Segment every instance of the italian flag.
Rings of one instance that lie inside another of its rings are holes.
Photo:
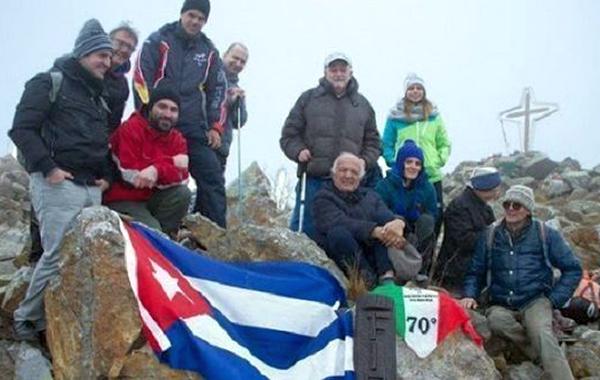
[[[427,289],[402,287],[392,284],[385,284],[374,289],[372,293],[389,297],[394,300],[395,306],[396,328],[397,334],[404,338],[407,345],[421,358],[425,358],[451,333],[459,328],[477,344],[481,346],[482,340],[472,325],[468,313],[450,295]]]

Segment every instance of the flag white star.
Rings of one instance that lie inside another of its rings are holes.
[[[163,290],[169,299],[172,300],[177,293],[181,293],[185,297],[191,302],[193,302],[181,289],[178,283],[179,281],[177,278],[173,277],[163,268],[159,265],[154,262],[155,261],[150,260],[151,264],[153,268],[153,276],[161,286]]]

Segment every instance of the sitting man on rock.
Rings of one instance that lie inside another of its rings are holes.
[[[104,195],[103,203],[113,210],[126,214],[152,228],[163,231],[171,236],[176,236],[181,220],[186,214],[190,202],[191,194],[187,187],[188,175],[188,160],[186,140],[178,130],[174,128],[178,121],[179,109],[179,95],[167,81],[162,81],[152,92],[149,103],[140,110],[135,112],[111,135],[110,144],[113,157],[121,176]]]
[[[500,173],[493,167],[475,167],[472,173],[470,179],[462,193],[450,202],[444,213],[444,238],[434,270],[434,282],[455,295],[461,296],[465,275],[469,268],[477,240],[481,232],[495,221],[494,211],[488,203],[498,198],[501,181]]]
[[[465,298],[460,301],[465,308],[478,308],[476,300],[487,281],[490,308],[486,312],[490,329],[496,334],[514,342],[533,359],[541,358],[542,365],[546,373],[553,379],[573,379],[566,357],[553,333],[552,326],[553,308],[560,308],[567,303],[578,284],[582,274],[580,263],[562,237],[559,232],[532,218],[535,202],[532,189],[522,185],[515,185],[508,190],[503,200],[505,215],[499,224],[494,224],[481,234],[476,246],[470,269],[465,278],[464,289]],[[553,268],[560,270],[560,278],[555,281],[553,274]]]
[[[394,279],[394,269],[388,254],[388,246],[401,249],[405,244],[404,233],[405,222],[389,210],[376,192],[370,188],[358,187],[365,173],[365,161],[355,155],[345,152],[336,157],[331,170],[333,182],[326,182],[316,195],[313,205],[313,213],[317,235],[316,240],[326,253],[347,276],[356,267],[368,286],[376,285],[377,281],[382,282]]]

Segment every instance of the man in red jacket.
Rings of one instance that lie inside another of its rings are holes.
[[[186,214],[190,201],[191,193],[187,186],[188,178],[188,158],[186,141],[182,134],[173,127],[177,124],[179,113],[179,95],[172,85],[163,82],[153,91],[148,105],[140,111],[136,111],[111,135],[110,144],[113,157],[121,176],[104,195],[103,203],[115,211],[132,216],[136,220],[173,236],[177,233],[181,220]]]

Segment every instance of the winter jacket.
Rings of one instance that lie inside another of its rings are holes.
[[[233,128],[238,129],[238,106],[240,110],[240,126],[245,126],[248,117],[245,98],[240,98],[235,102],[231,102],[228,95],[227,102],[227,111],[226,125],[221,140],[221,146],[217,150],[219,154],[225,157],[229,155],[233,134]],[[238,75],[229,72],[225,69],[228,87],[228,91],[233,88],[239,88],[239,79]]]
[[[443,176],[441,170],[446,163],[449,157],[451,149],[451,145],[443,122],[441,116],[438,114],[425,121],[417,121],[409,123],[403,120],[398,119],[388,118],[385,126],[382,140],[383,152],[383,156],[388,166],[392,167],[395,161],[397,151],[407,139],[414,140],[417,145],[424,150],[425,161],[425,168],[431,183],[441,181]]]
[[[168,132],[161,132],[151,127],[146,118],[138,112],[134,112],[129,119],[122,124],[111,136],[110,142],[113,158],[121,175],[104,195],[103,202],[107,203],[119,201],[147,201],[156,190],[178,185],[186,184],[189,176],[188,169],[175,166],[173,157],[179,155],[187,155],[187,146],[185,138],[178,130],[172,129]],[[152,164],[157,170],[157,185],[151,189],[146,188],[138,189],[133,187],[134,178],[139,172]]]
[[[489,268],[491,281],[489,289],[490,305],[498,305],[515,310],[525,307],[528,303],[541,296],[547,297],[556,309],[562,307],[571,296],[579,283],[582,273],[580,263],[557,230],[544,226],[547,249],[547,257],[545,257],[539,222],[535,221],[527,225],[512,239],[503,221],[495,230],[489,257],[487,249],[487,237],[485,233],[481,234],[477,243],[474,256],[469,270],[465,278],[464,297],[477,298],[485,285]],[[553,284],[553,267],[561,271],[560,280]]]
[[[121,123],[124,111],[129,95],[129,91],[127,79],[124,75],[130,70],[130,64],[128,60],[127,62],[120,66],[109,71],[105,76],[104,81],[108,95],[107,102],[110,111],[108,123],[110,133],[112,133]]]
[[[283,127],[280,145],[285,155],[290,159],[297,162],[300,151],[307,148],[311,151],[312,157],[307,166],[308,176],[323,177],[329,176],[332,165],[334,161],[340,153],[347,152],[352,153],[364,159],[368,168],[374,167],[380,154],[380,139],[376,126],[375,114],[367,99],[358,92],[358,82],[352,77],[343,96],[337,98],[331,85],[326,79],[322,77],[318,87],[308,90],[302,94],[290,112]]]
[[[358,242],[367,242],[371,237],[371,233],[375,227],[383,225],[396,217],[385,205],[377,193],[372,189],[360,187],[352,193],[340,192],[331,182],[327,182],[320,189],[314,199],[312,212],[317,233],[316,242],[322,246],[325,244],[327,234],[332,228],[341,226],[347,228]]]
[[[385,179],[378,183],[375,189],[389,209],[395,213],[404,217],[408,223],[413,223],[424,213],[428,213],[435,219],[437,216],[437,204],[435,191],[432,185],[426,179],[418,181],[413,181],[408,188],[403,185],[403,178],[393,171],[389,170]]]
[[[143,104],[147,104],[153,88],[165,77],[179,88],[180,104],[179,121],[177,127],[187,139],[195,139],[203,142],[207,141],[206,133],[211,127],[223,134],[226,116],[225,99],[227,85],[222,63],[217,50],[202,31],[193,37],[188,37],[178,21],[165,25],[151,35],[144,43],[140,52],[134,73],[134,92],[136,107],[139,110]]]
[[[444,239],[437,259],[434,277],[441,287],[455,291],[462,291],[464,276],[469,269],[475,246],[480,233],[495,220],[494,212],[491,207],[477,196],[472,188],[467,187],[461,194],[450,202],[444,213]]]
[[[74,58],[66,56],[56,60],[51,71],[62,71],[62,80],[54,102],[49,101],[52,87],[51,75],[47,72],[38,74],[27,82],[23,95],[17,107],[12,127],[9,135],[25,159],[27,172],[41,172],[46,176],[56,167],[74,174],[74,182],[81,184],[94,184],[96,179],[111,180],[111,169],[108,151],[108,133],[107,129],[108,107],[103,97],[106,96],[102,80],[95,78]]]

